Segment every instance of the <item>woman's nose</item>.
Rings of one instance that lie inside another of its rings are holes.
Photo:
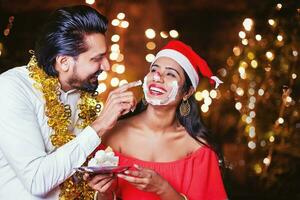
[[[161,81],[161,74],[159,72],[155,72],[154,77],[153,75],[153,80],[156,81]]]

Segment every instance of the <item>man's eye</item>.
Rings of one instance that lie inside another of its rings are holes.
[[[100,62],[102,59],[102,57],[97,57],[99,58],[93,58],[92,61],[95,62]]]

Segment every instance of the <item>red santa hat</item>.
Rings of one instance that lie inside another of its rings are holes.
[[[199,76],[198,74],[200,73],[205,77],[209,78],[211,84],[215,84],[215,88],[216,88],[220,85],[219,84],[223,83],[218,77],[214,76],[213,75],[210,69],[205,60],[200,57],[197,53],[195,53],[191,47],[178,40],[172,40],[158,52],[153,62],[152,63],[157,59],[161,57],[168,57],[174,60],[182,67],[189,77],[194,88],[196,89],[198,85],[199,81]]]

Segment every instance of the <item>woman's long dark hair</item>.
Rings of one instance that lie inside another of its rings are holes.
[[[219,164],[223,169],[224,167],[224,161],[223,156],[221,152],[221,150],[215,138],[211,132],[206,128],[202,121],[198,104],[195,99],[194,95],[191,95],[188,100],[188,102],[190,105],[190,111],[188,115],[183,117],[180,113],[179,109],[180,105],[177,107],[176,112],[176,116],[182,126],[184,126],[186,130],[192,138],[193,138],[198,142],[210,148],[217,154],[219,160]],[[122,119],[130,117],[138,114],[146,110],[147,106],[141,100],[137,105],[135,111],[124,116]],[[192,84],[187,74],[184,71],[185,78],[185,82],[182,89],[183,92],[188,92],[188,91],[192,86]]]

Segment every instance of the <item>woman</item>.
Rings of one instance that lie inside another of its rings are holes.
[[[113,199],[112,192],[124,200],[153,200],[157,199],[168,200],[186,199],[193,200],[226,200],[227,196],[222,181],[215,149],[212,139],[200,120],[197,104],[193,96],[199,81],[199,72],[210,79],[218,85],[221,81],[213,76],[205,61],[196,54],[190,47],[179,41],[174,40],[168,43],[157,55],[150,68],[150,72],[145,77],[143,85],[145,100],[137,108],[133,116],[119,121],[113,130],[103,138],[105,144],[113,148],[119,159],[119,166],[134,166],[134,168],[117,175],[117,180],[111,175],[100,175],[90,179],[89,185],[98,191],[98,199]]]

